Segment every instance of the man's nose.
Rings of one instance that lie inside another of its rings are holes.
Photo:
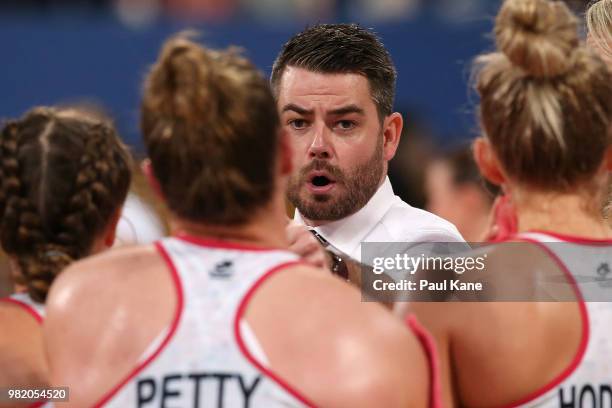
[[[315,134],[312,142],[308,150],[308,154],[310,158],[315,159],[330,159],[333,154],[333,148],[329,140],[330,136],[328,129],[324,125],[315,130]]]

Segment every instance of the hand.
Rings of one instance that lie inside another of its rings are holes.
[[[324,269],[329,270],[329,256],[321,244],[311,232],[303,225],[291,222],[286,227],[287,238],[289,243],[289,250],[297,254],[305,261],[313,265]]]

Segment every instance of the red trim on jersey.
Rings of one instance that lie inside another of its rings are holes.
[[[540,234],[547,235],[560,240],[572,243],[591,245],[612,245],[612,239],[598,239],[586,237],[576,236],[563,234],[555,232],[542,230],[531,230],[524,233],[535,233]],[[519,239],[522,237],[520,233],[516,235]]]
[[[245,357],[261,372],[279,385],[285,390],[301,402],[310,407],[315,407],[317,406],[302,395],[302,394],[277,375],[257,361],[253,355],[249,351],[242,338],[240,330],[240,321],[248,305],[250,299],[257,289],[269,278],[274,274],[288,267],[305,263],[301,261],[291,261],[280,264],[263,274],[250,288],[240,303],[234,321],[234,334],[240,350]]]
[[[581,362],[586,351],[590,335],[589,323],[589,319],[584,300],[575,280],[571,273],[558,256],[542,243],[529,237],[523,237],[519,235],[517,238],[534,244],[543,249],[558,265],[565,274],[575,293],[579,306],[580,312],[582,319],[582,337],[577,351],[572,361],[568,367],[548,384],[532,393],[522,399],[503,407],[514,408],[526,404],[542,396],[556,387],[574,372]]]
[[[1,297],[0,302],[4,302],[16,305],[23,309],[24,309],[40,324],[42,324],[43,320],[42,316],[32,307],[24,302],[8,297],[6,298],[2,298]]]
[[[42,324],[43,322],[42,316],[33,308],[29,305],[23,302],[12,298],[9,297],[5,298],[0,298],[0,302],[4,302],[6,303],[13,304],[25,310],[36,320],[38,324]],[[38,408],[43,406],[48,401],[39,401],[28,405],[28,408]]]
[[[174,237],[193,244],[210,248],[216,248],[233,250],[252,251],[267,251],[288,250],[280,247],[270,247],[260,246],[224,240],[193,236],[185,233],[176,233]]]
[[[420,324],[415,315],[409,315],[406,319],[406,324],[414,333],[421,344],[426,354],[430,369],[430,399],[429,408],[442,408],[442,392],[440,378],[440,367],[439,358],[435,341],[432,335]]]
[[[102,397],[102,399],[93,406],[96,407],[101,407],[112,399],[118,392],[122,388],[152,362],[162,352],[176,332],[181,318],[184,302],[183,291],[179,275],[175,266],[164,247],[163,247],[159,241],[154,243],[157,250],[169,267],[171,272],[172,279],[174,283],[177,294],[177,305],[174,318],[171,324],[169,331],[164,339],[155,351],[145,361],[140,364],[133,370],[118,384]]]

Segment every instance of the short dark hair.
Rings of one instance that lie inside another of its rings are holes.
[[[321,24],[308,28],[294,36],[284,45],[274,63],[271,78],[271,84],[276,95],[278,95],[278,86],[283,73],[287,65],[316,72],[329,73],[354,73],[363,75],[367,78],[373,98],[380,116],[384,117],[392,113],[395,93],[396,71],[390,55],[378,37],[371,31],[363,28],[356,24]]]

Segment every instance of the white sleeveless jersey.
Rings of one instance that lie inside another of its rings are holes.
[[[45,305],[41,303],[35,301],[30,297],[28,293],[16,293],[9,296],[8,298],[0,299],[0,301],[4,301],[13,304],[17,305],[22,308],[29,312],[39,323],[43,323],[42,322],[45,316]]]
[[[542,232],[531,232],[518,235],[518,239],[534,242],[541,246],[566,272],[570,281],[575,282],[581,304],[581,313],[583,321],[582,339],[578,350],[572,362],[559,376],[541,390],[514,406],[540,408],[612,408],[612,301],[612,241],[575,239]]]
[[[295,254],[282,250],[269,250],[181,236],[165,238],[155,245],[168,264],[175,281],[179,303],[173,322],[150,346],[143,354],[138,365],[132,373],[101,400],[96,406],[123,407],[249,407],[253,408],[298,407],[311,405],[308,401],[269,370],[266,357],[243,316],[251,296],[260,284],[275,273],[300,261]]]

